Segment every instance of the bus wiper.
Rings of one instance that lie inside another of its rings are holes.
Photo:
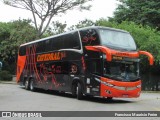
[[[135,50],[133,49],[122,48],[120,47],[110,45],[106,45],[107,47],[113,49],[123,51],[136,51],[136,48]]]

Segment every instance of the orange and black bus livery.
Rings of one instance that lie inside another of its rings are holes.
[[[148,56],[150,65],[153,65],[154,60],[152,55],[148,52],[144,51],[138,51],[135,43],[133,38],[128,32],[121,30],[110,28],[96,26],[98,27],[89,27],[80,29],[66,33],[61,34],[23,44],[20,46],[19,50],[17,66],[17,82],[25,86],[26,89],[33,91],[39,88],[47,90],[51,90],[62,91],[71,93],[79,99],[81,99],[84,95],[105,97],[110,99],[114,97],[125,98],[139,97],[141,90],[141,81],[139,75],[139,69],[140,55],[144,55]]]

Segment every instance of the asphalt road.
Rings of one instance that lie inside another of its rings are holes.
[[[63,93],[52,92],[48,92],[44,91],[34,92],[28,91],[18,85],[14,84],[0,84],[0,111],[160,111],[160,92],[158,93],[145,93],[143,92],[139,98],[115,98],[111,101],[107,101],[106,99],[98,98],[91,98],[85,97],[84,100],[76,100],[78,99],[72,97],[72,95]],[[158,120],[158,118],[151,118],[153,119],[147,118],[150,120]],[[117,118],[115,118],[113,119],[118,120],[122,120]],[[8,120],[10,119],[6,119],[4,120]],[[56,118],[59,119],[61,118]]]

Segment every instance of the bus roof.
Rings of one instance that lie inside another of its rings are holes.
[[[89,26],[91,27],[86,27],[78,29],[79,30],[83,30],[92,29],[90,28],[95,29],[105,29],[109,30],[122,32],[126,33],[130,33],[124,30],[113,28],[109,27],[97,26]]]
[[[19,45],[22,46],[28,45],[42,41],[44,41],[54,37],[56,37],[67,34],[82,30],[93,29],[105,29],[109,30],[122,32],[126,33],[130,33],[129,32],[119,29],[112,28],[108,27],[98,26],[92,26],[88,27],[81,28],[74,30],[59,34],[50,36],[48,37],[36,40],[26,43]]]

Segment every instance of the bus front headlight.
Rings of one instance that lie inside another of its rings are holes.
[[[101,81],[101,83],[107,86],[111,87],[115,86],[111,84],[103,81]]]

